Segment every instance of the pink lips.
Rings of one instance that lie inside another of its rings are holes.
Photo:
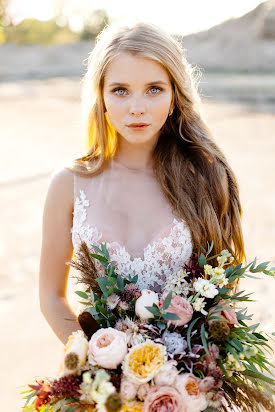
[[[134,130],[144,130],[148,125],[149,127],[149,124],[141,123],[132,123],[126,126]]]

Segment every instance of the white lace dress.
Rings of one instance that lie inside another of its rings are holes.
[[[110,259],[122,276],[134,275],[138,274],[138,284],[141,290],[145,288],[161,293],[167,277],[188,262],[192,253],[192,242],[189,228],[183,220],[178,220],[173,214],[170,206],[162,193],[158,183],[150,170],[141,170],[129,169],[114,160],[112,160],[109,168],[99,175],[90,178],[80,177],[74,174],[74,201],[73,224],[71,229],[73,246],[76,253],[82,240],[85,241],[92,253],[97,253],[93,250],[92,245],[100,246],[101,242],[105,242],[110,255]],[[96,265],[100,275],[104,272],[104,267],[96,259]]]

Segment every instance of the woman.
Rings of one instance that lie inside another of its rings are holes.
[[[139,285],[160,292],[168,275],[181,268],[198,249],[198,245],[206,246],[207,241],[214,242],[213,254],[227,248],[234,256],[234,264],[241,263],[245,258],[241,221],[242,212],[236,178],[224,155],[215,143],[199,112],[200,100],[195,87],[192,68],[185,60],[181,46],[169,35],[152,24],[137,23],[131,26],[111,25],[102,32],[88,60],[88,68],[84,78],[82,99],[87,153],[54,174],[50,184],[45,204],[43,222],[43,237],[40,266],[40,294],[41,310],[57,336],[64,344],[72,332],[80,328],[77,319],[66,298],[66,288],[69,268],[66,264],[84,239],[90,248],[106,240],[111,259],[122,274],[139,274]]]

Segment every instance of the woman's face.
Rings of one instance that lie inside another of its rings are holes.
[[[134,56],[129,53],[124,52],[114,58],[114,59],[108,66],[104,80],[103,95],[105,106],[110,120],[117,132],[122,138],[133,144],[148,143],[156,143],[159,137],[161,128],[166,120],[171,107],[172,97],[172,87],[166,70],[158,63],[148,58],[144,58],[139,56]],[[145,123],[149,126],[134,129],[128,125],[134,123]]]

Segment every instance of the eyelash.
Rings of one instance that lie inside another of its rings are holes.
[[[126,90],[126,89],[122,87],[118,87],[114,89],[113,88],[112,93],[114,93],[119,90]],[[157,86],[151,86],[150,89],[159,89],[157,90],[162,91],[163,89],[161,87]],[[116,94],[119,96],[124,96],[124,94]],[[153,95],[159,94],[157,93],[153,93]]]

